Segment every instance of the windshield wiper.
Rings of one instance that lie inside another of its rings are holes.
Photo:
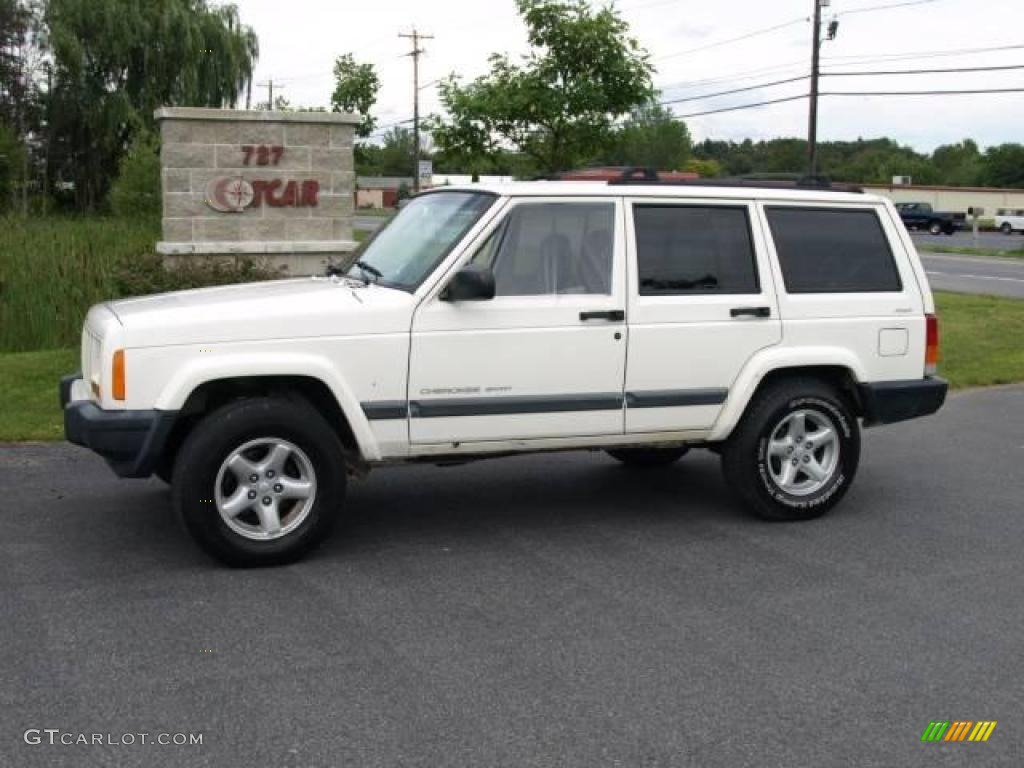
[[[361,260],[358,260],[353,264],[365,273],[375,278],[375,282],[383,277],[383,273],[375,267]]]

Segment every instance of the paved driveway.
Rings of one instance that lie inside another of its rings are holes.
[[[631,473],[599,454],[572,454],[493,461],[453,469],[415,468],[380,471],[352,487],[349,529],[306,563],[271,571],[230,571],[215,566],[195,550],[171,518],[168,494],[157,481],[119,482],[90,454],[64,445],[0,447],[0,763],[4,766],[276,766],[425,766],[702,766],[1020,766],[1024,755],[1024,513],[1024,387],[958,394],[935,418],[868,431],[860,478],[843,506],[830,517],[806,524],[770,525],[746,518],[729,500],[712,455],[698,452],[667,471]],[[203,733],[203,746],[26,745],[22,734],[32,727],[72,734]],[[998,720],[988,744],[923,744],[918,740],[930,720]]]

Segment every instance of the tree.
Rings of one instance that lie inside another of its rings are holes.
[[[412,165],[411,160],[414,153],[414,138],[411,130],[400,127],[394,127],[384,133],[382,145],[367,143],[356,144],[355,157],[358,175],[369,176],[408,176]]]
[[[668,109],[655,102],[636,109],[627,121],[614,135],[607,158],[611,164],[654,168],[662,170],[681,170],[686,165],[691,149],[691,140],[685,123],[676,119]]]
[[[25,148],[20,142],[16,132],[0,121],[0,211],[18,207],[19,193],[25,182],[23,174]]]
[[[931,161],[939,178],[943,184],[958,185],[979,185],[984,170],[981,153],[976,142],[970,139],[966,139],[956,144],[939,146],[932,154]]]
[[[159,154],[160,141],[154,133],[144,130],[137,133],[128,151],[121,161],[118,176],[111,189],[110,200],[113,212],[121,216],[136,218],[159,218],[161,210],[161,170]]]
[[[1024,187],[1024,145],[1007,143],[1001,145],[989,147],[984,156],[983,163],[983,183],[990,186],[1011,187]]]
[[[361,116],[361,120],[356,130],[356,136],[366,138],[371,135],[376,125],[376,121],[371,114],[380,86],[379,78],[373,65],[369,63],[358,64],[350,53],[337,58],[334,65],[335,89],[331,98],[332,110],[336,112],[352,112]]]
[[[528,155],[542,172],[566,170],[600,155],[613,133],[613,122],[652,100],[651,67],[646,53],[628,33],[628,26],[612,5],[593,11],[585,0],[517,0],[518,9],[526,25],[531,52],[517,65],[506,55],[491,55],[489,73],[464,86],[454,74],[440,84],[440,97],[448,117],[431,119],[431,130],[438,147],[449,157],[480,159],[502,147]]]
[[[54,61],[53,124],[53,146],[64,176],[74,182],[78,207],[92,208],[102,200],[131,138],[140,129],[154,129],[154,109],[166,105],[221,107],[237,105],[239,95],[251,81],[258,46],[254,31],[241,24],[235,6],[210,6],[206,0],[168,0],[140,3],[135,0],[48,0],[46,19]]]

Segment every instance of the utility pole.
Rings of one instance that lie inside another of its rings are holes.
[[[398,37],[412,39],[413,50],[408,54],[413,60],[413,72],[414,80],[413,84],[414,102],[413,130],[414,134],[413,183],[413,189],[414,195],[420,191],[419,169],[420,153],[419,85],[419,57],[424,51],[419,45],[421,40],[433,39],[433,35],[422,35],[414,27],[411,33],[400,33]]]
[[[274,110],[274,81],[271,77],[267,82],[257,83],[257,86],[262,87],[268,87],[268,110]],[[283,87],[280,85],[279,89]]]
[[[812,63],[810,87],[809,109],[808,144],[808,176],[814,178],[817,174],[817,121],[819,86],[820,52],[821,44],[821,9],[823,4],[827,5],[829,0],[813,0],[814,4],[812,42]]]

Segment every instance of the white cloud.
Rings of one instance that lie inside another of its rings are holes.
[[[349,51],[377,66],[383,85],[376,112],[382,125],[412,116],[412,82],[409,41],[397,36],[414,26],[433,36],[421,61],[421,84],[454,72],[468,78],[484,73],[490,52],[523,53],[526,49],[525,32],[512,0],[396,0],[385,3],[345,0],[236,0],[244,22],[254,27],[262,45],[256,80],[274,78],[290,102],[310,106],[327,105],[333,85],[331,71],[334,57]],[[722,78],[736,73],[791,65],[756,78],[671,89],[672,96],[698,95],[805,74],[809,68],[811,27],[804,19],[811,14],[811,0],[739,0],[711,3],[695,0],[622,0],[618,4],[635,34],[653,55],[657,85]],[[937,0],[933,3],[841,16],[838,39],[823,44],[825,70],[940,68],[1024,63],[1024,49],[881,63],[847,63],[854,58],[1020,44],[1024,20],[1023,0]],[[983,145],[1024,140],[1020,126],[1024,110],[1024,94],[880,98],[826,97],[821,102],[819,135],[823,140],[886,136],[923,150],[971,136]],[[695,118],[688,122],[695,137],[739,139],[806,135],[806,101]],[[1024,70],[967,74],[932,74],[909,77],[823,78],[822,90],[896,90],[1024,87]],[[677,105],[680,114],[800,93],[806,83],[799,82],[774,88]],[[834,0],[824,17],[868,6],[889,4],[896,0]],[[708,49],[704,46],[791,21],[797,23],[767,34]],[[440,108],[434,87],[422,91],[422,109],[425,114]],[[685,55],[671,55],[696,48],[705,48]]]

